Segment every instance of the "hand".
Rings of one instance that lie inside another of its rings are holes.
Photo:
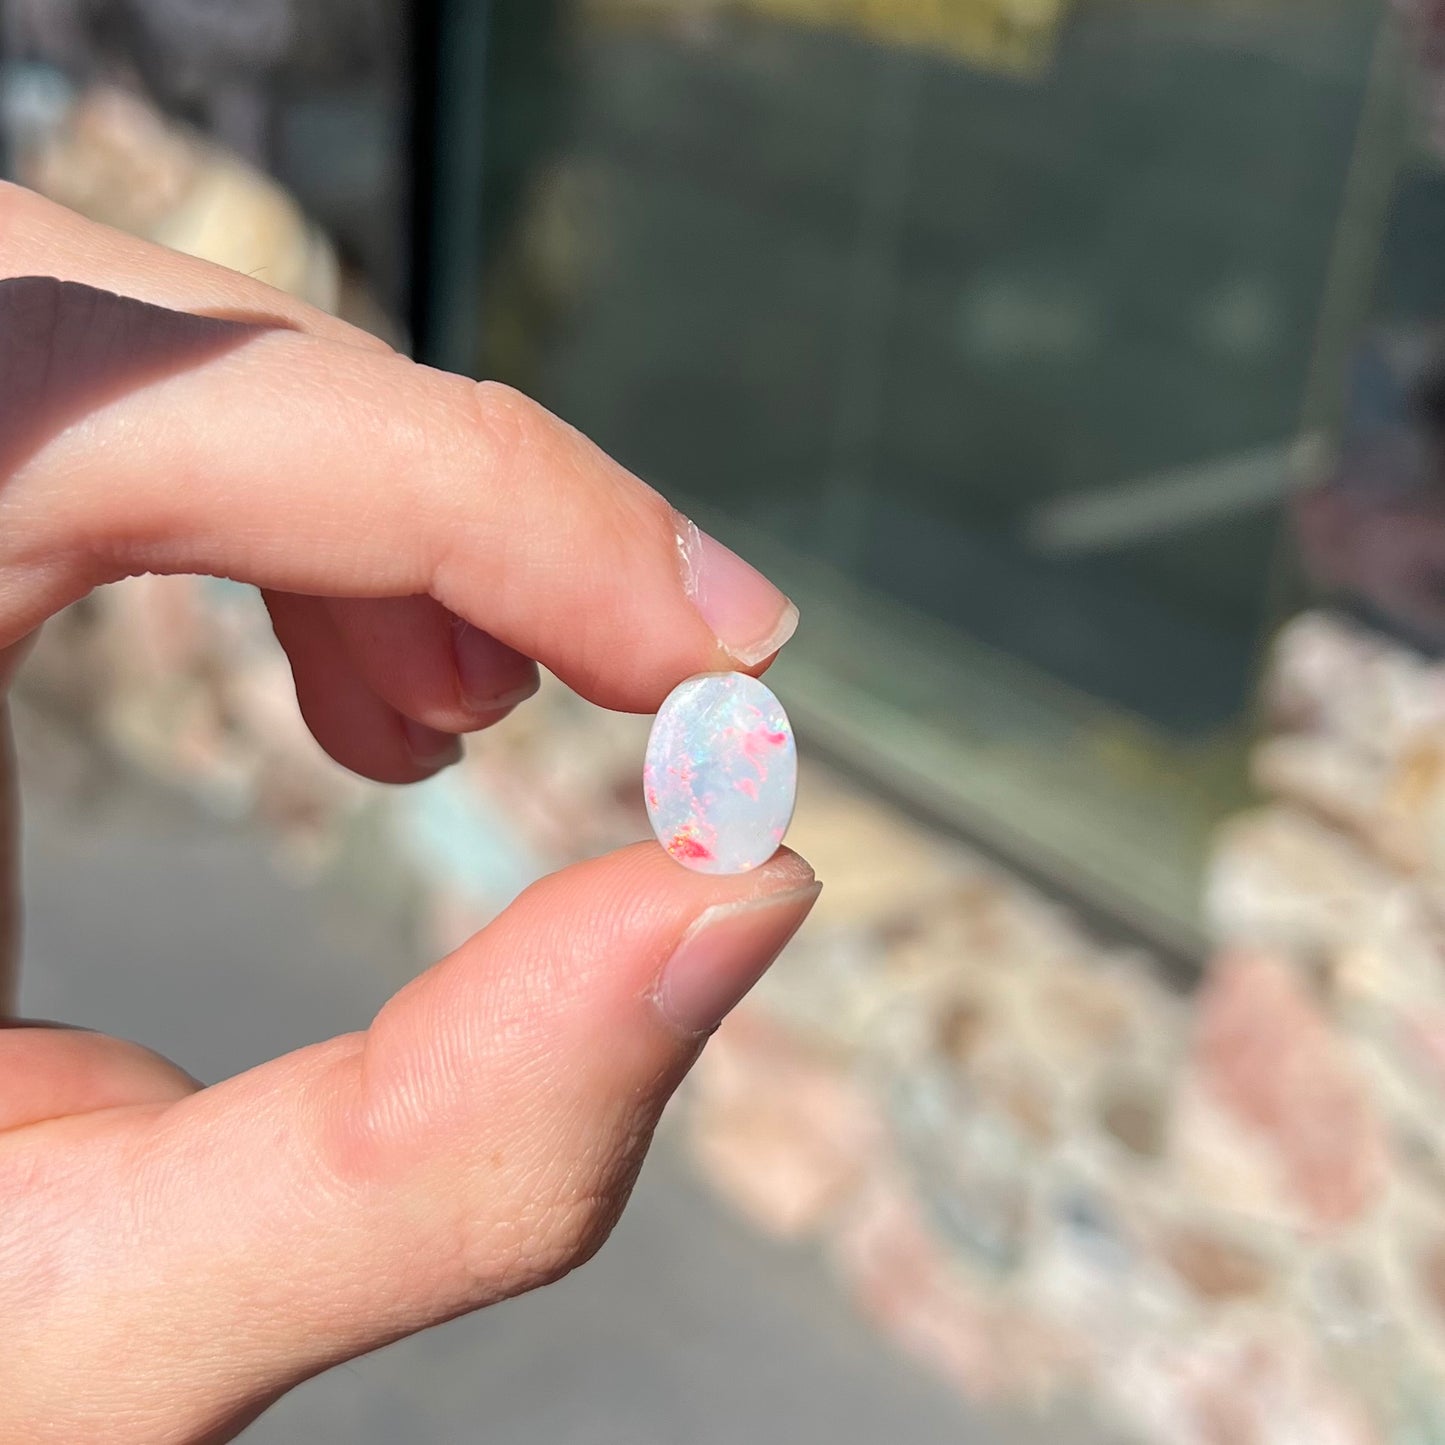
[[[559,1277],[598,1248],[624,1204],[660,1111],[709,1033],[797,929],[818,891],[809,868],[786,850],[753,875],[713,880],[684,871],[651,844],[576,867],[535,885],[493,924],[392,999],[364,1034],[337,1038],[206,1089],[138,1045],[53,1026],[0,1025],[0,1442],[196,1442],[228,1439],[299,1380],[388,1341]],[[0,285],[0,689],[12,676],[25,640],[48,616],[99,584],[140,571],[215,573],[260,585],[293,667],[300,706],[320,744],[341,764],[386,783],[416,781],[456,758],[456,735],[488,727],[536,687],[536,658],[599,705],[651,711],[684,676],[722,666],[765,667],[797,617],[779,592],[571,430],[514,392],[429,371],[256,282],[89,225],[24,191],[1,186]],[[0,945],[0,1018],[7,1012],[4,948]]]

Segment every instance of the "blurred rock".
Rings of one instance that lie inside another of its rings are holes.
[[[1157,1340],[1143,1344],[1112,1372],[1111,1384],[1150,1438],[1176,1445],[1385,1445],[1356,1401],[1338,1387],[1306,1342],[1289,1332],[1277,1333],[1257,1325],[1252,1328],[1221,1330],[1183,1340]]]
[[[329,244],[280,187],[249,166],[164,118],[140,97],[121,89],[101,87],[82,94],[45,135],[35,136],[19,163],[23,183],[92,219],[261,279],[326,311],[336,311],[340,286],[338,262]]]
[[[1142,1161],[1157,1161],[1164,1155],[1168,1139],[1170,1090],[1158,1080],[1138,1073],[1117,1075],[1104,1081],[1100,1089],[1097,1107],[1098,1122],[1104,1133]]]
[[[134,92],[106,85],[74,93],[60,76],[41,67],[5,67],[0,113],[15,153],[20,181],[86,217],[254,277],[405,349],[405,329],[381,304],[374,289],[356,269],[342,267],[333,245],[282,186],[228,150],[166,117]]]
[[[1276,1155],[1285,1180],[1314,1224],[1331,1229],[1358,1219],[1378,1199],[1387,1175],[1382,1127],[1345,1042],[1333,1032],[1288,965],[1264,954],[1235,954],[1215,964],[1201,998],[1191,1061],[1204,1086],[1227,1112],[1264,1138]]]
[[[1268,1263],[1257,1251],[1217,1232],[1191,1223],[1163,1228],[1157,1243],[1163,1261],[1201,1301],[1208,1303],[1260,1296],[1271,1283],[1272,1272]]]
[[[758,1227],[774,1237],[789,1238],[818,1231],[830,1213],[859,1185],[866,1169],[885,1147],[885,1129],[874,1102],[838,1061],[802,1047],[785,1032],[746,1009],[731,1018],[713,1038],[695,1070],[690,1092],[693,1147],[701,1168],[713,1185]]]

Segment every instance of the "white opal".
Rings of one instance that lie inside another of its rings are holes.
[[[675,687],[658,713],[651,732],[644,767],[645,802],[653,828],[664,848],[683,865],[707,874],[739,874],[760,866],[775,853],[792,818],[796,795],[797,755],[791,723],[775,695],[762,682],[743,673],[700,674]]]

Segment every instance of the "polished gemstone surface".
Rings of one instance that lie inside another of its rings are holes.
[[[741,672],[698,675],[679,685],[666,699],[653,725],[644,768],[645,800],[654,831],[665,849],[684,866],[710,874],[739,874],[760,866],[775,853],[791,820],[796,795],[797,759],[792,727],[778,699],[765,684]]]

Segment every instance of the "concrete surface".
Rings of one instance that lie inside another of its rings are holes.
[[[598,1259],[559,1285],[401,1344],[314,1381],[277,1406],[245,1435],[248,1445],[340,1440],[366,1445],[702,1445],[825,1442],[829,1445],[1001,1445],[1027,1439],[1062,1443],[1070,1432],[994,1428],[973,1418],[947,1390],[899,1358],[851,1313],[814,1257],[762,1243],[714,1207],[664,1139],[647,1167],[628,1215]],[[184,807],[126,788],[86,815],[33,790],[28,800],[27,891],[30,913],[23,1009],[140,1039],[210,1080],[314,1039],[362,1025],[410,969],[395,945],[354,916],[282,881],[257,839],[198,820]]]

